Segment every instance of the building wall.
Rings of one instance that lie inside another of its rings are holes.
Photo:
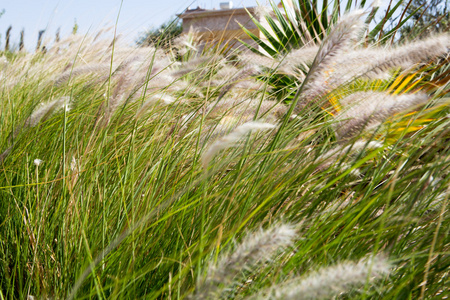
[[[257,47],[256,43],[248,37],[248,35],[243,31],[239,25],[240,24],[257,36],[262,37],[259,31],[247,12],[247,10],[254,15],[255,8],[239,8],[235,9],[213,10],[187,12],[179,16],[183,21],[183,32],[187,32],[192,29],[199,33],[201,41],[210,42],[221,42],[219,43],[229,42],[234,43],[234,48],[238,47],[244,49],[245,47],[238,42],[239,39],[255,47]]]

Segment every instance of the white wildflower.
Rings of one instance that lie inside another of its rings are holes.
[[[36,165],[38,168],[43,162],[43,160],[39,159],[35,159],[33,162],[35,166]]]

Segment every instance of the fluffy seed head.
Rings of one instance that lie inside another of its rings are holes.
[[[67,110],[69,110],[69,106],[68,106],[70,98],[71,97],[62,97],[60,98],[52,101],[45,104],[43,104],[36,110],[32,113],[30,117],[26,120],[25,125],[25,127],[35,127],[39,122],[44,121],[48,118],[55,112],[59,109],[63,108]]]
[[[176,101],[175,100],[175,99],[169,95],[163,94],[155,94],[144,102],[141,108],[137,111],[136,116],[137,120],[138,119],[151,107],[157,103],[161,103],[165,105],[168,105]]]
[[[269,123],[264,123],[255,121],[251,121],[241,125],[234,129],[234,131],[227,135],[214,142],[203,155],[202,160],[203,167],[206,168],[211,160],[219,151],[232,147],[234,147],[239,140],[247,134],[254,130],[268,130],[273,129],[277,126]]]
[[[265,293],[272,294],[273,298],[278,299],[329,299],[344,292],[349,292],[354,286],[361,286],[368,282],[373,282],[377,279],[381,278],[389,273],[391,269],[391,265],[383,256],[376,256],[372,259],[363,259],[357,262],[346,262],[330,267],[326,267],[303,278],[296,278],[288,283],[273,287]]]
[[[337,55],[341,53],[345,49],[346,51],[355,40],[364,27],[364,23],[360,18],[366,13],[361,10],[357,10],[344,16],[334,27],[329,34],[324,40],[314,60],[305,83],[302,99],[299,103],[302,107],[327,91],[321,84],[315,81],[322,79],[321,78],[320,74],[328,68],[330,68]]]
[[[414,94],[392,95],[382,92],[358,92],[348,96],[341,100],[341,105],[346,108],[335,117],[340,121],[334,127],[337,135],[339,139],[343,139],[352,137],[358,134],[364,129],[370,129],[376,127],[387,118],[395,114],[409,110],[414,107],[425,103],[429,100],[427,95],[418,93]]]
[[[207,275],[202,285],[197,288],[196,299],[204,299],[216,296],[220,293],[221,289],[218,285],[229,285],[235,276],[245,271],[252,269],[258,264],[270,260],[281,250],[292,245],[296,232],[293,226],[288,224],[276,224],[266,230],[260,230],[252,234],[248,234],[232,253],[222,256],[219,260],[217,264],[210,264]]]

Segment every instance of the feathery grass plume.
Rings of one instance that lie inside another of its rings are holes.
[[[335,67],[318,75],[317,82],[322,83],[327,90],[332,90],[359,77],[374,79],[386,79],[391,77],[389,71],[393,68],[401,67],[404,71],[412,68],[417,64],[424,63],[442,56],[448,55],[450,47],[450,34],[441,34],[424,40],[410,43],[396,47],[378,47],[350,50],[345,52],[334,60]]]
[[[340,154],[345,153],[349,151],[353,152],[357,152],[366,149],[374,149],[383,147],[383,144],[377,141],[372,141],[368,142],[364,140],[358,140],[353,144],[345,146],[346,147],[339,146],[330,150],[324,154],[320,155],[316,160],[321,161],[321,160],[336,159]]]
[[[198,52],[198,45],[195,44],[197,38],[196,36],[197,34],[195,30],[191,30],[187,34],[183,34],[174,39],[173,43],[174,47],[179,48],[183,47],[184,46],[196,52]]]
[[[73,155],[70,165],[70,169],[74,172],[79,172],[78,168],[78,164],[77,160]]]
[[[198,54],[199,54],[199,36],[198,32],[192,29],[192,26],[188,33],[184,34],[181,35],[174,39],[173,44],[174,48],[177,49],[178,55],[179,55],[184,58],[182,59],[187,59],[191,56]]]
[[[239,142],[245,135],[249,133],[253,130],[268,130],[276,128],[276,125],[256,121],[252,121],[243,124],[237,127],[229,134],[215,141],[205,152],[202,157],[202,163],[205,170],[211,160],[219,151],[236,146],[237,142]]]
[[[281,117],[285,114],[288,108],[284,105],[274,101],[254,99],[248,99],[241,101],[230,98],[226,98],[218,102],[208,105],[206,109],[207,113],[207,121],[213,120],[214,123],[206,126],[213,131],[208,136],[209,140],[225,136],[232,128],[257,119],[261,122],[272,123],[277,123]],[[256,114],[258,110],[258,115]]]
[[[112,26],[107,27],[101,28],[93,38],[93,40],[94,42],[100,38],[104,33],[108,33],[111,32],[114,27]]]
[[[217,298],[220,294],[222,290],[231,284],[235,276],[245,271],[248,271],[260,264],[271,260],[279,251],[292,246],[296,233],[294,226],[287,224],[275,224],[266,230],[261,229],[257,232],[247,235],[232,253],[222,256],[216,264],[210,264],[204,281],[197,287],[197,291],[195,295],[195,299],[204,299]]]
[[[357,286],[364,286],[365,283],[369,282],[371,283],[389,274],[392,267],[388,260],[379,254],[371,259],[362,259],[357,262],[347,262],[341,263],[335,266],[323,268],[309,275],[305,278],[296,278],[287,283],[272,287],[268,291],[257,294],[259,295],[268,294],[268,299],[329,299],[342,293],[351,291],[351,289]]]
[[[238,57],[240,64],[245,65],[243,66],[251,64],[267,68],[272,68],[278,64],[278,62],[271,57],[266,56],[258,55],[254,53],[243,53],[238,56]]]
[[[225,83],[232,77],[237,73],[239,72],[239,69],[237,67],[228,65],[225,65],[216,72],[215,77],[219,78],[224,80]]]
[[[259,91],[264,84],[264,83],[259,82],[246,79],[248,80],[243,80],[238,82],[234,87],[237,89],[240,89],[244,91],[242,92],[255,92]]]
[[[389,56],[384,58],[383,64],[388,66],[391,65],[399,65],[406,64],[405,68],[409,67],[411,64],[424,63],[441,56],[448,56],[450,53],[450,32],[437,35],[425,39],[413,42],[394,48],[390,51]],[[382,63],[378,64],[382,66]]]
[[[364,150],[368,149],[372,150],[373,149],[382,148],[383,144],[376,141],[372,141],[368,142],[364,140],[357,140],[354,144],[348,145],[344,147],[340,146],[334,148],[319,156],[314,160],[322,163],[315,170],[320,171],[325,170],[338,161],[339,157],[342,155],[352,155],[356,153],[359,153]],[[346,164],[343,164],[344,167],[351,167]],[[356,172],[356,170],[352,170]]]
[[[258,119],[264,118],[263,119],[268,122],[276,122],[285,114],[288,108],[284,105],[274,101],[266,100],[261,101],[258,99],[248,99],[241,101],[230,98],[226,98],[217,103],[213,103],[207,106],[208,118],[216,119],[221,118],[225,115],[234,117],[239,120],[238,125],[251,121],[256,118],[257,109],[259,108],[258,115]]]
[[[281,66],[290,66],[290,67],[301,64],[312,63],[317,55],[320,48],[316,45],[308,45],[298,49],[295,49],[286,54],[286,56],[282,58],[280,58],[281,62]]]
[[[214,59],[210,56],[205,56],[207,55],[203,56],[199,56],[188,61],[182,64],[179,68],[174,70],[169,73],[172,76],[176,77],[180,77],[187,74],[195,71],[195,73],[203,73],[205,68],[200,66],[203,64],[209,63]]]
[[[397,113],[405,112],[419,105],[425,104],[428,100],[428,95],[418,93],[414,94],[392,95],[383,92],[371,92],[357,92],[346,97],[341,100],[341,104],[344,109],[335,117],[339,122],[333,125],[338,140],[350,138],[358,134],[363,130],[369,130],[379,125],[387,118]]]
[[[38,109],[34,111],[31,115],[25,122],[24,127],[35,127],[39,122],[44,121],[48,118],[55,112],[60,109],[64,109],[69,110],[69,105],[70,97],[65,96],[42,105]]]
[[[354,41],[362,31],[364,27],[364,23],[360,18],[366,13],[361,10],[356,10],[345,15],[334,27],[322,43],[307,76],[298,106],[302,108],[317,97],[326,93],[327,91],[326,86],[321,79],[321,73],[326,71],[327,68],[332,68],[333,61],[337,55],[341,53],[343,49],[347,49]]]
[[[45,104],[41,104],[39,108],[32,113],[25,121],[23,126],[19,126],[15,131],[11,132],[8,139],[12,145],[8,148],[2,153],[0,155],[0,163],[4,161],[4,160],[11,152],[13,148],[14,144],[13,139],[21,132],[23,128],[29,127],[33,127],[38,126],[39,122],[44,121],[50,117],[53,113],[62,108],[63,108],[67,111],[70,109],[69,106],[70,97],[65,96],[47,103]]]
[[[13,147],[11,146],[9,147],[4,151],[0,154],[0,164],[3,163],[3,162],[7,156],[11,153]]]
[[[218,97],[219,100],[223,98],[224,95],[230,91],[232,87],[236,86],[239,83],[244,79],[248,77],[256,74],[260,71],[258,67],[254,65],[247,65],[240,70],[232,77],[228,79],[229,84],[227,84],[223,86]]]
[[[174,102],[175,102],[175,99],[169,95],[165,94],[155,94],[147,99],[139,109],[136,114],[134,118],[138,119],[152,106],[159,102],[165,105],[169,105]]]
[[[72,69],[67,70],[56,78],[54,81],[55,86],[59,86],[68,81],[70,78],[74,78],[84,74],[93,73],[109,74],[110,68],[110,64],[104,63],[106,64],[101,64],[88,66],[84,66],[76,67],[72,70]]]
[[[0,70],[1,68],[3,72],[3,69],[7,67],[9,63],[8,59],[5,57],[1,57],[0,60]]]
[[[234,77],[236,74],[240,72],[240,71],[237,67],[229,65],[224,65],[224,66],[217,70],[217,72],[216,72],[211,80],[207,80],[200,83],[199,82],[199,86],[203,87],[218,86],[225,86],[229,83],[230,79]]]
[[[377,8],[381,7],[382,3],[382,0],[374,0],[371,5],[372,8]]]
[[[262,20],[263,19],[271,14],[271,12],[273,13],[269,7],[265,5],[258,3],[258,4],[254,9],[254,13],[258,20]]]
[[[254,99],[238,100],[231,98],[225,98],[220,101],[209,104],[206,108],[206,127],[212,130],[212,133],[208,134],[208,139],[213,139],[223,136],[233,128],[256,119],[269,123],[276,123],[286,112],[288,108],[284,105],[274,101]],[[184,126],[192,121],[195,117],[199,115],[199,111],[195,111],[182,116],[181,121]],[[256,115],[257,109],[258,111],[258,115]]]
[[[128,97],[127,91],[130,87],[132,82],[131,79],[129,66],[126,66],[124,70],[121,73],[116,85],[113,90],[112,94],[107,103],[107,106],[105,114],[105,125],[109,124],[111,118],[116,111],[124,102]]]
[[[285,57],[279,58],[279,65],[277,69],[278,72],[284,74],[293,76],[297,78],[302,82],[307,76],[299,70],[304,70],[308,71],[312,62],[317,54],[319,47],[314,45],[309,46],[305,46],[301,48],[290,51]]]
[[[176,81],[177,78],[165,73],[161,73],[156,75],[151,78],[147,85],[147,90],[157,90],[162,89],[169,86],[173,83],[175,82],[180,82],[181,80]],[[144,78],[143,81],[145,80]]]

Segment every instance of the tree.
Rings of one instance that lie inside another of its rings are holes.
[[[158,28],[154,29],[150,29],[143,33],[138,39],[136,43],[141,46],[156,45],[163,48],[168,48],[172,45],[172,41],[182,33],[182,26],[181,21],[177,18],[175,18],[164,23]]]
[[[406,11],[406,15],[411,17],[408,23],[399,30],[401,40],[402,39],[411,39],[417,37],[423,36],[438,32],[442,32],[448,30],[450,25],[449,20],[449,12],[448,10],[449,0],[411,0],[405,5]]]

